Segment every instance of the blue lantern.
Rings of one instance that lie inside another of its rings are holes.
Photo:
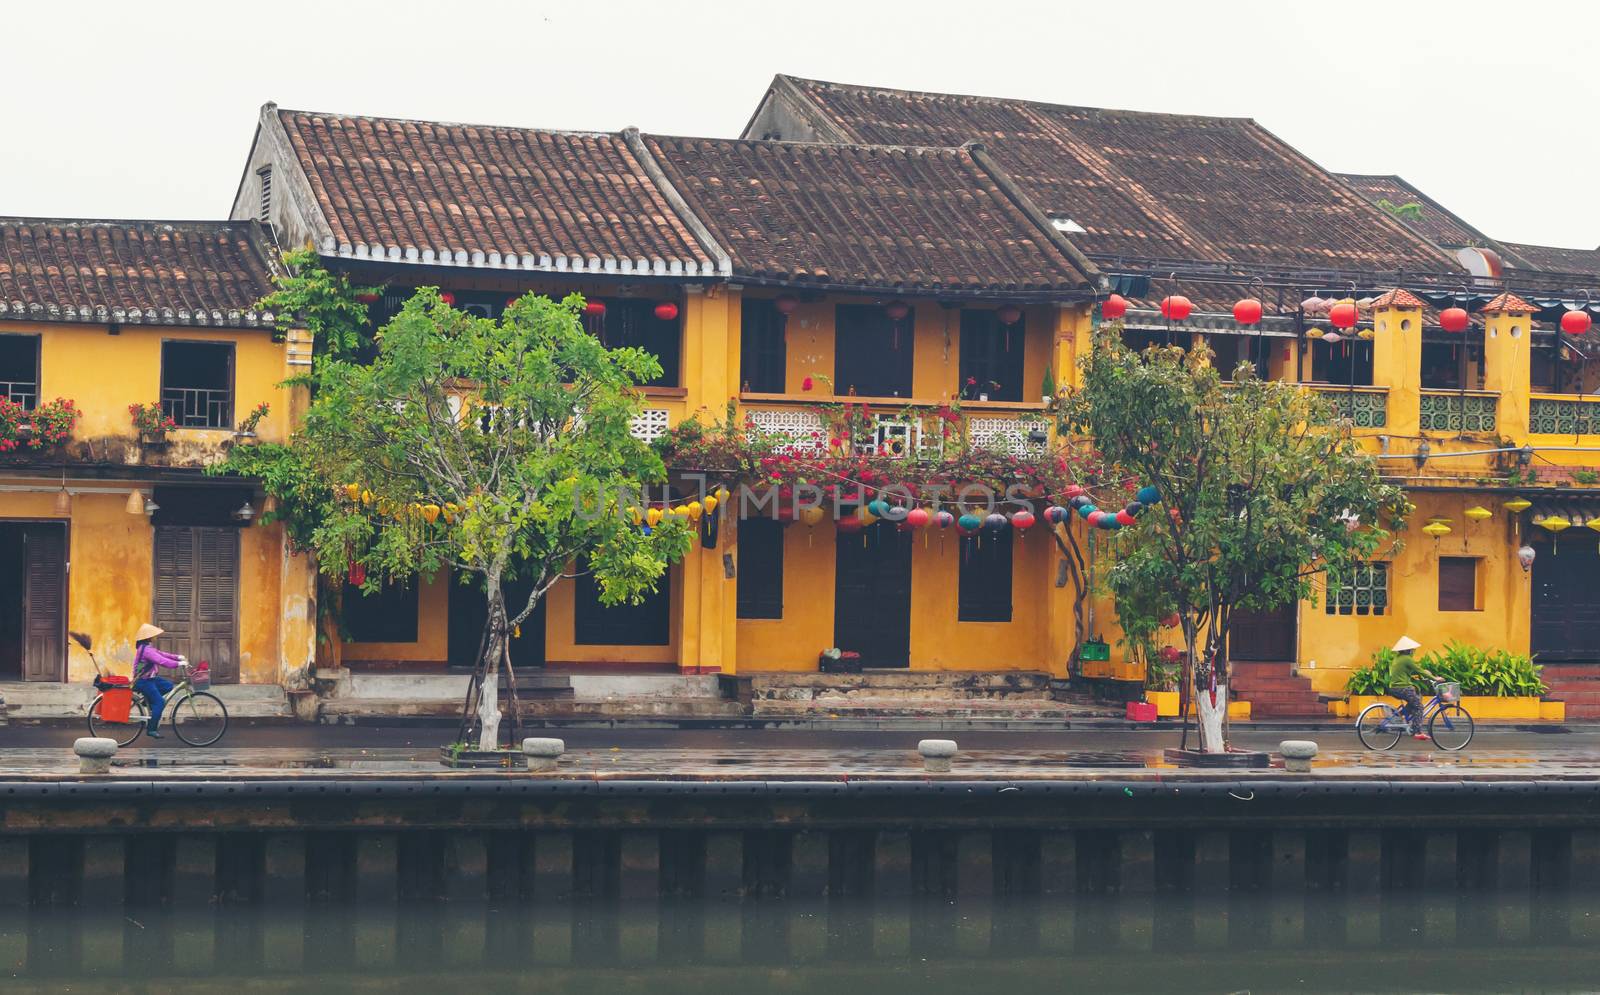
[[[988,515],[984,522],[986,528],[997,532],[1006,528],[1009,524],[1005,516],[997,512]]]
[[[1078,512],[1082,518],[1087,519],[1097,510],[1096,506],[1091,503],[1085,503],[1077,507]]]
[[[1159,503],[1161,499],[1160,493],[1158,489],[1151,485],[1146,485],[1138,490],[1136,494],[1136,498],[1141,504],[1148,505]]]

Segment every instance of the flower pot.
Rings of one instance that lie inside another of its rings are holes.
[[[1145,696],[1146,702],[1155,708],[1157,715],[1161,717],[1174,717],[1180,714],[1180,694],[1176,691],[1146,691]]]
[[[978,400],[982,402],[987,402],[989,399],[989,394],[981,392],[978,397]]]

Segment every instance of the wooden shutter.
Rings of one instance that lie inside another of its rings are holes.
[[[748,518],[738,523],[737,618],[782,619],[783,611],[784,528],[778,521],[762,518]]]
[[[157,647],[167,652],[191,655],[195,609],[194,544],[194,531],[186,527],[157,527],[154,538],[154,562],[153,623],[166,631],[157,642]]]
[[[1008,622],[1012,620],[1012,532],[1008,529],[997,532],[986,530],[979,536],[960,540],[964,546],[959,574],[958,621],[993,622]]]
[[[237,618],[239,537],[237,529],[219,528],[195,529],[196,565],[196,584],[195,599],[197,607],[194,651],[188,654],[193,661],[208,660],[214,680],[223,683],[236,683],[239,677],[237,654]]]
[[[65,633],[67,568],[66,553],[66,529],[64,525],[40,523],[24,526],[23,533],[26,585],[24,631],[24,655],[23,678],[29,681],[65,681]]]
[[[1438,574],[1439,580],[1438,611],[1477,611],[1476,596],[1477,559],[1468,557],[1440,557]]]
[[[579,645],[666,645],[670,643],[671,607],[670,571],[662,575],[654,592],[647,593],[639,604],[604,605],[600,602],[598,585],[585,566],[574,582],[574,642]]]

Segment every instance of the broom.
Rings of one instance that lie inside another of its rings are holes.
[[[97,676],[105,676],[98,663],[92,651],[92,639],[88,634],[77,631],[69,631],[68,636],[88,653],[95,668]]]

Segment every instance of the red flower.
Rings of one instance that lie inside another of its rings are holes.
[[[812,376],[805,376],[802,381],[802,390],[807,391],[811,391],[814,385]]]

